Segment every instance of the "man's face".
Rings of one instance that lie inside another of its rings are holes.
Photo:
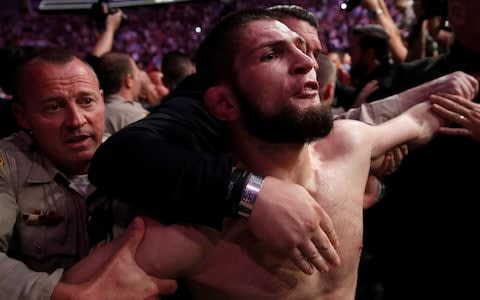
[[[241,31],[238,37],[241,48],[237,49],[234,61],[236,80],[232,85],[232,90],[238,101],[245,127],[251,134],[269,142],[282,143],[305,143],[326,135],[331,130],[332,122],[332,117],[329,109],[320,102],[318,91],[319,86],[317,80],[312,59],[306,54],[307,46],[304,39],[283,24],[277,21],[254,21]]]
[[[133,81],[132,90],[133,100],[138,100],[141,94],[142,84],[142,72],[139,68],[135,61],[132,59],[130,59],[132,66],[133,71],[132,75]]]
[[[365,76],[367,70],[371,69],[370,65],[364,61],[364,50],[360,47],[359,38],[353,35],[350,35],[349,38],[350,49],[349,53],[351,58],[351,68],[350,72],[352,79],[359,81]]]
[[[307,46],[307,54],[314,62],[314,67],[317,71],[318,65],[316,61],[316,57],[322,52],[322,46],[318,36],[318,32],[316,28],[312,26],[307,22],[293,17],[288,17],[280,20],[289,27],[289,29],[295,32],[304,38],[306,42]]]
[[[97,148],[101,144],[104,133],[104,109],[103,94],[99,87],[99,83],[92,70],[79,60],[76,59],[64,65],[53,65],[40,60],[36,60],[27,66],[22,78],[28,87],[23,90],[23,104],[19,106],[17,113],[17,119],[22,127],[31,130],[34,139],[40,151],[44,153],[60,170],[72,174],[86,173],[89,162]]]
[[[160,99],[161,99],[167,95],[169,91],[167,87],[164,85],[163,80],[164,74],[160,71],[152,71],[148,73],[148,75],[153,83],[158,94]]]
[[[140,95],[139,97],[141,101],[144,101],[151,105],[157,104],[160,102],[160,98],[154,85],[147,73],[145,71],[141,71],[140,75],[141,77],[141,88]]]

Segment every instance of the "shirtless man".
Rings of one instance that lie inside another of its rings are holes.
[[[302,185],[321,203],[333,220],[340,242],[338,250],[343,263],[327,272],[319,272],[309,275],[301,272],[289,261],[270,251],[249,232],[246,222],[242,219],[226,220],[223,233],[205,228],[175,225],[166,226],[147,219],[147,228],[144,240],[137,250],[136,261],[147,273],[162,278],[186,278],[195,299],[264,299],[301,300],[324,299],[354,299],[359,261],[362,245],[362,225],[363,197],[371,161],[397,145],[407,142],[426,143],[443,123],[430,110],[430,102],[421,102],[398,117],[375,127],[356,121],[347,120],[333,121],[330,111],[320,100],[313,60],[306,53],[305,40],[283,24],[273,19],[263,10],[238,12],[224,19],[212,30],[200,47],[197,69],[207,88],[204,97],[205,105],[214,116],[224,121],[230,132],[233,152],[243,165],[257,174],[268,175]],[[432,99],[445,97],[449,99],[472,98],[478,89],[478,83],[469,75],[457,74],[462,77],[463,87],[457,94],[431,95]],[[114,243],[105,247],[115,247]]]

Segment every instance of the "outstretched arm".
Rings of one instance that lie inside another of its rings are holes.
[[[462,95],[469,100],[478,92],[478,83],[475,78],[463,72],[458,71],[443,76],[415,87],[407,90],[399,94],[380,100],[369,103],[362,104],[359,108],[354,108],[339,116],[337,119],[352,119],[359,120],[372,125],[382,123],[397,116],[417,103],[428,100],[429,95],[435,93],[449,93]]]
[[[438,132],[439,128],[448,122],[432,111],[430,102],[423,102],[414,106],[399,116],[385,123],[373,127],[372,138],[373,136],[372,158],[379,156],[396,146],[401,144],[408,143],[409,147],[423,145],[430,141],[434,134]],[[429,98],[433,101],[437,99],[451,99],[457,101],[465,98],[457,94],[432,94]]]

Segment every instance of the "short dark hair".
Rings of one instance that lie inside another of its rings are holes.
[[[197,53],[197,74],[203,88],[207,88],[224,80],[233,80],[232,68],[233,66],[233,59],[239,46],[236,36],[241,28],[254,21],[261,20],[276,20],[268,10],[259,8],[257,9],[248,9],[236,11],[223,16],[214,26],[209,32],[201,43]]]
[[[130,55],[126,53],[114,52],[110,52],[101,56],[98,66],[96,69],[97,75],[99,79],[100,85],[106,95],[111,95],[117,93],[121,88],[125,77],[130,74],[133,74],[134,71]]]
[[[350,34],[357,37],[359,41],[359,45],[362,50],[374,49],[375,55],[378,60],[382,62],[386,62],[390,59],[390,55],[389,36],[383,27],[377,24],[369,24],[357,26],[351,29]]]
[[[162,59],[161,70],[164,76],[163,80],[165,85],[170,89],[174,88],[181,80],[190,75],[190,71],[194,63],[190,57],[184,53],[178,50],[174,50],[165,54]]]
[[[319,24],[314,14],[306,9],[297,5],[275,5],[266,9],[274,14],[274,16],[280,19],[291,17],[302,20],[310,24],[310,25],[318,30]]]

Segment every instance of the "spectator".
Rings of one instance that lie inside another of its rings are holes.
[[[349,38],[350,42],[351,68],[350,73],[351,77],[352,87],[344,86],[339,83],[336,88],[341,90],[338,99],[338,105],[347,108],[350,106],[357,107],[366,102],[371,102],[388,96],[391,94],[382,94],[378,91],[384,91],[378,86],[388,86],[396,66],[392,62],[390,49],[388,44],[389,36],[381,26],[373,24],[366,25],[354,27],[351,32]]]
[[[160,103],[163,97],[158,94],[158,90],[150,78],[146,71],[141,71],[141,87],[139,97],[139,101],[143,108],[147,110],[151,110],[153,106],[154,106]]]
[[[158,70],[152,70],[147,72],[147,73],[155,87],[159,96],[161,100],[160,101],[169,93],[169,89],[167,88],[163,82],[163,78],[164,76],[162,72]]]
[[[397,171],[386,179],[387,189],[385,199],[366,212],[366,233],[365,245],[374,249],[381,272],[379,276],[384,282],[385,294],[386,299],[429,298],[447,298],[464,299],[473,297],[479,293],[469,274],[471,267],[479,264],[478,254],[479,248],[471,239],[476,233],[478,225],[473,198],[476,193],[477,178],[469,174],[475,174],[480,166],[479,156],[479,143],[464,136],[446,136],[440,135],[420,151],[408,154]],[[453,71],[460,70],[472,74],[478,74],[480,70],[480,19],[477,12],[480,8],[480,2],[469,0],[448,0],[448,15],[455,39],[448,53],[400,65],[387,91],[394,93]],[[458,122],[465,126],[475,119],[476,111],[472,106],[455,115],[456,121],[449,126],[458,128]],[[445,241],[450,238],[463,242],[455,247],[445,247]],[[451,263],[439,264],[437,257],[450,257],[454,259]],[[415,250],[405,248],[405,241],[415,246]],[[407,285],[403,275],[409,273]],[[413,265],[416,271],[410,272]],[[456,274],[448,277],[444,274]],[[455,260],[461,258],[460,262]]]
[[[99,65],[96,71],[99,78],[101,87],[105,94],[105,128],[107,133],[112,134],[129,124],[145,117],[149,112],[140,105],[139,100],[142,79],[141,71],[133,59],[127,53],[109,52],[101,57]]]
[[[186,77],[194,73],[195,73],[195,65],[189,56],[179,51],[173,51],[167,53],[163,56],[162,65],[161,69],[164,76],[163,79],[164,84],[170,91],[182,80]]]

